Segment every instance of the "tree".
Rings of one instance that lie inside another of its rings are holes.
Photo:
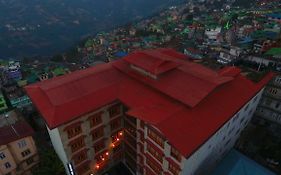
[[[35,175],[66,175],[64,167],[62,163],[59,159],[54,150],[50,149],[51,150],[45,150],[41,152],[40,157],[40,162],[38,167],[33,170],[32,174]]]
[[[63,60],[63,56],[60,54],[56,54],[58,55],[54,55],[51,59],[51,61],[58,62],[62,62]]]

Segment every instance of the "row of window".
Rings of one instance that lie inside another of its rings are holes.
[[[73,153],[79,150],[83,147],[85,146],[85,144],[84,137],[82,137],[78,138],[75,142],[70,143],[70,147],[72,152]]]
[[[158,166],[152,161],[148,158],[146,158],[146,163],[155,173],[160,174],[161,174],[162,170],[159,166]]]
[[[21,153],[22,157],[26,157],[27,156],[32,152],[28,149],[22,152]]]
[[[163,153],[160,153],[153,148],[150,144],[147,144],[147,150],[151,155],[162,163],[163,161]]]
[[[73,162],[74,160],[75,165],[77,165],[87,159],[87,151],[82,151],[82,152],[78,154],[73,157]]]
[[[178,175],[180,172],[181,171],[177,168],[179,167],[174,166],[173,164],[169,163],[169,167],[168,168],[171,173],[175,175]]]
[[[66,129],[67,135],[68,135],[68,139],[70,139],[82,133],[82,128],[80,123],[79,125],[71,127],[68,129]],[[90,119],[90,125],[91,127],[95,127],[101,124],[102,122],[102,116],[103,112],[101,112],[94,114]],[[112,118],[120,114],[121,110],[121,105],[119,104],[112,106],[109,110],[110,117]],[[114,130],[120,127],[121,127],[121,119],[116,119],[110,123],[111,130]]]
[[[156,143],[163,148],[164,148],[164,139],[161,137],[155,132],[149,128],[148,129],[148,137],[154,141]]]

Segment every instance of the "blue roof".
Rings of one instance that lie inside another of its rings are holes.
[[[268,17],[279,18],[281,19],[281,14],[271,13],[273,14],[267,14]]]
[[[239,152],[235,150],[231,150],[229,154],[223,159],[219,165],[214,171],[212,174],[213,175],[277,175],[274,173],[250,159]]]
[[[253,42],[253,39],[250,37],[246,37],[242,39],[243,40],[238,43],[240,44],[244,44]]]
[[[119,57],[119,58],[129,55],[125,52],[120,51],[114,54],[115,57]]]

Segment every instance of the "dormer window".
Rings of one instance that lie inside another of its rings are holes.
[[[139,73],[140,73],[145,76],[149,77],[153,79],[157,79],[157,76],[143,69],[132,64],[130,64],[130,66],[131,68]]]
[[[181,63],[176,59],[175,59],[169,55],[162,53],[150,51],[145,51],[141,52],[137,52],[126,57],[124,59],[130,66],[130,68],[139,73],[143,75],[152,79],[158,79],[160,75],[177,68],[177,67],[181,65]]]

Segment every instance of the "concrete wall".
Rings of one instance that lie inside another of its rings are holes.
[[[33,139],[32,137],[27,137],[10,143],[8,144],[10,149],[11,150],[17,164],[37,154],[37,150]],[[21,152],[28,150],[30,151],[30,154],[26,155],[27,156],[22,156]],[[23,141],[26,143],[26,146],[20,147],[18,144]]]
[[[256,112],[257,116],[261,117],[267,120],[271,121],[275,123],[281,124],[281,75],[279,75],[269,83],[267,88],[266,88],[261,101],[260,102],[259,107]],[[276,95],[275,93],[276,91]]]
[[[5,156],[5,158],[1,159],[0,157],[0,175],[2,175],[15,171],[16,167],[17,167],[16,163],[10,151],[6,145],[1,145],[0,148],[0,155],[2,152]],[[11,166],[10,168],[6,168],[4,164],[8,162]]]
[[[47,125],[48,132],[54,148],[55,150],[55,151],[62,162],[66,170],[67,175],[71,175],[68,170],[67,164],[68,162],[67,156],[64,149],[60,135],[60,134],[57,128],[50,130]]]
[[[246,104],[226,123],[208,140],[192,155],[184,161],[184,168],[180,175],[208,174],[209,174],[212,168],[214,168],[216,165],[231,148],[232,148],[239,137],[241,132],[246,126],[251,119],[255,111],[262,94],[263,89],[253,98]]]

